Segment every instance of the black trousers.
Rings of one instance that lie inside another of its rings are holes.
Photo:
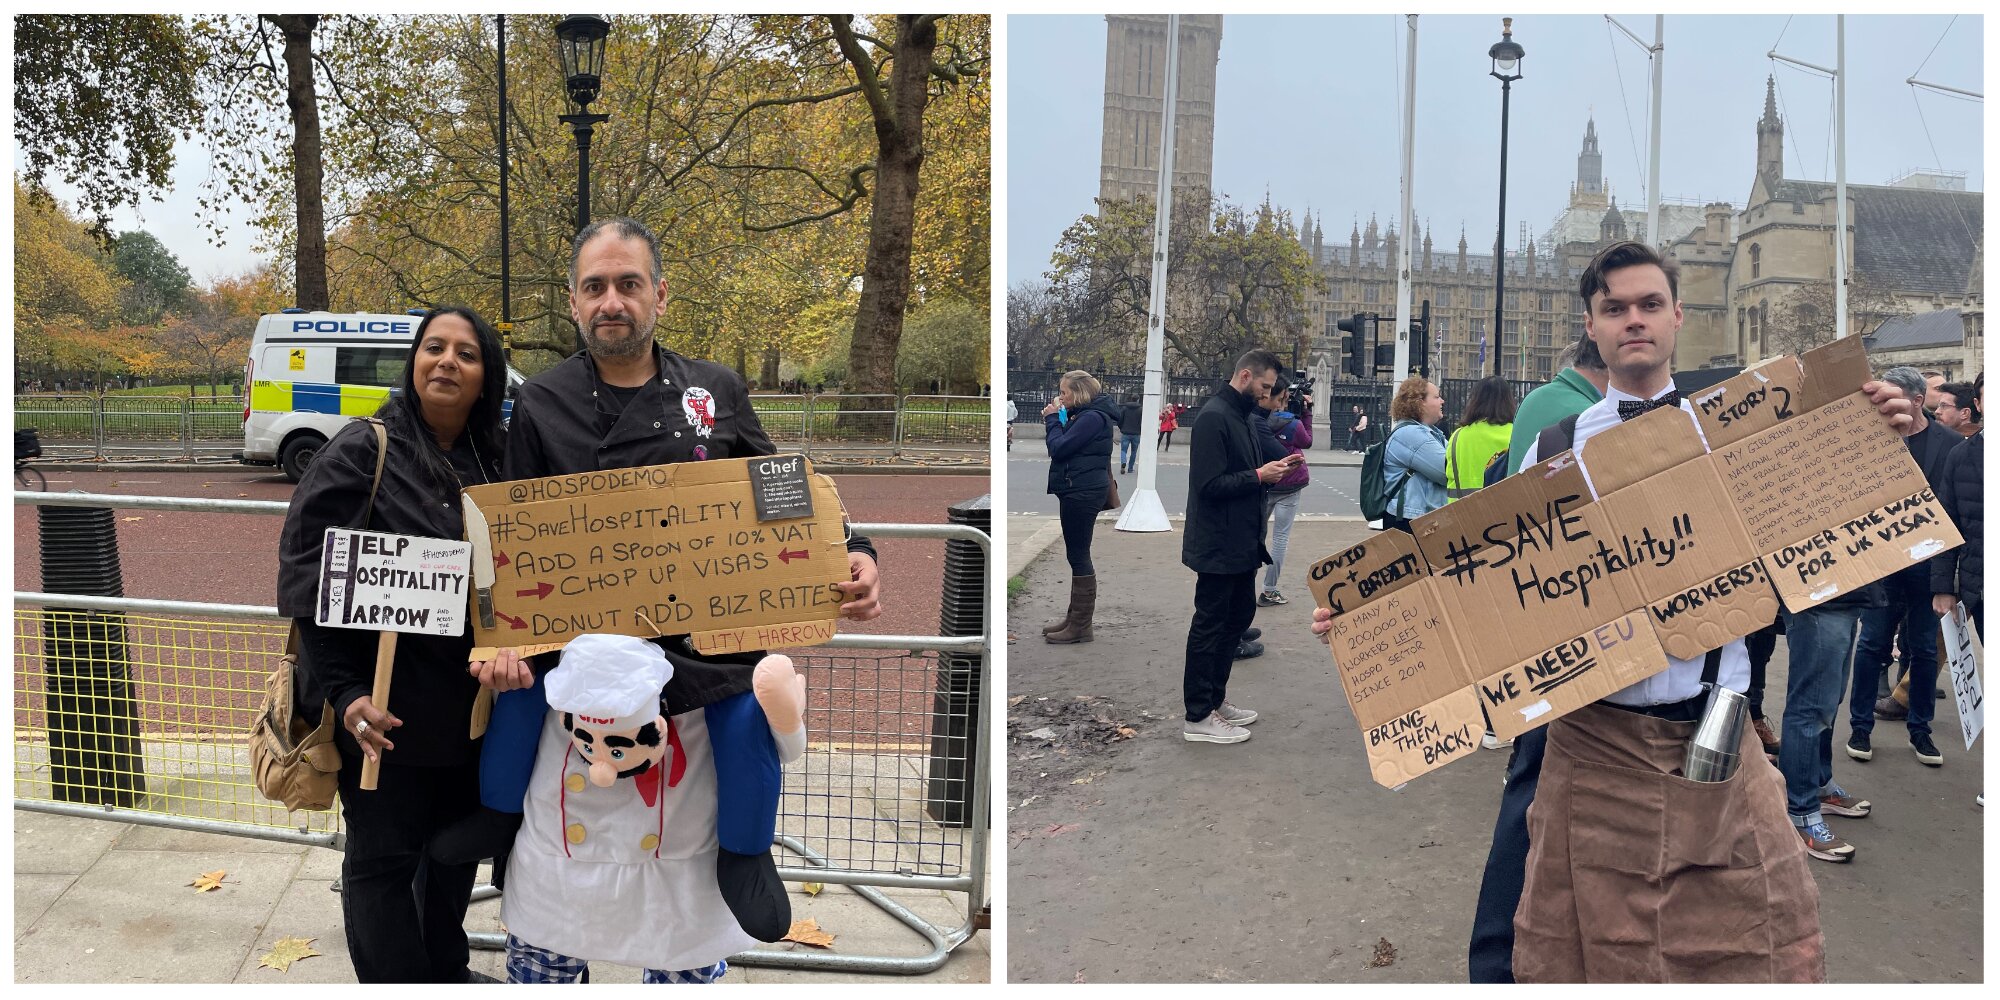
[[[350,957],[360,983],[465,983],[469,948],[463,925],[478,865],[441,865],[425,856],[427,842],[440,830],[478,808],[478,760],[447,767],[400,766],[389,761],[394,751],[385,756],[376,791],[360,790],[361,758],[343,754],[339,781],[346,845],[342,866],[342,910]]]
[[[1763,696],[1766,688],[1767,666],[1773,655],[1779,630],[1779,625],[1775,622],[1745,637],[1750,667],[1750,677],[1746,693],[1749,715],[1753,720],[1765,718],[1763,710]]]
[[[1241,573],[1198,573],[1195,594],[1195,611],[1187,637],[1184,672],[1184,696],[1187,721],[1199,722],[1218,709],[1224,700],[1238,642],[1254,617],[1256,569]]]
[[[1507,778],[1476,905],[1468,958],[1469,981],[1476,983],[1513,983],[1512,954],[1514,943],[1514,918],[1523,892],[1529,843],[1526,813],[1535,795],[1546,742],[1547,726],[1533,728],[1515,739],[1507,770]]]
[[[1081,576],[1095,575],[1090,553],[1096,518],[1103,510],[1109,489],[1108,485],[1101,489],[1071,492],[1058,495],[1059,518],[1067,557],[1073,575]]]

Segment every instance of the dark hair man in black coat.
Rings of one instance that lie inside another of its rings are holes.
[[[1264,463],[1245,417],[1275,384],[1281,363],[1270,351],[1252,350],[1237,360],[1231,380],[1211,395],[1193,422],[1187,515],[1183,543],[1182,563],[1197,573],[1194,615],[1187,638],[1184,673],[1185,720],[1182,735],[1189,742],[1238,743],[1250,738],[1245,726],[1258,718],[1257,713],[1232,706],[1224,699],[1236,648],[1255,612],[1254,576],[1260,567],[1271,562],[1262,540],[1264,485],[1278,481],[1299,462],[1299,455]]]

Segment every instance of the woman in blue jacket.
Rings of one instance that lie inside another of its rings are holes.
[[[1410,519],[1443,507],[1449,498],[1446,489],[1446,436],[1435,427],[1442,419],[1444,403],[1438,387],[1424,378],[1412,376],[1399,385],[1389,410],[1393,423],[1385,448],[1383,464],[1384,484],[1390,497],[1384,526],[1408,531]]]
[[[1047,624],[1043,631],[1047,642],[1061,644],[1093,641],[1092,624],[1097,588],[1090,550],[1096,515],[1105,509],[1112,483],[1109,470],[1114,434],[1121,418],[1118,405],[1103,394],[1100,381],[1083,370],[1073,370],[1060,377],[1058,396],[1044,408],[1045,442],[1051,460],[1046,491],[1058,498],[1060,523],[1072,575],[1070,599],[1065,617]]]

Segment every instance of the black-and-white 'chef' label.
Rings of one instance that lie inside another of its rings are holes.
[[[758,522],[813,516],[814,510],[810,484],[806,474],[804,457],[799,455],[780,455],[749,461],[749,472]]]

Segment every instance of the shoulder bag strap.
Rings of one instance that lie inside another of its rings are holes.
[[[367,529],[372,524],[372,507],[380,485],[386,457],[387,444],[386,427],[378,418],[362,418],[373,428],[378,446],[369,498],[364,512],[363,529]]]
[[[1701,682],[1706,687],[1711,687],[1716,683],[1719,673],[1722,653],[1722,649],[1718,647],[1707,652],[1705,656]]]

